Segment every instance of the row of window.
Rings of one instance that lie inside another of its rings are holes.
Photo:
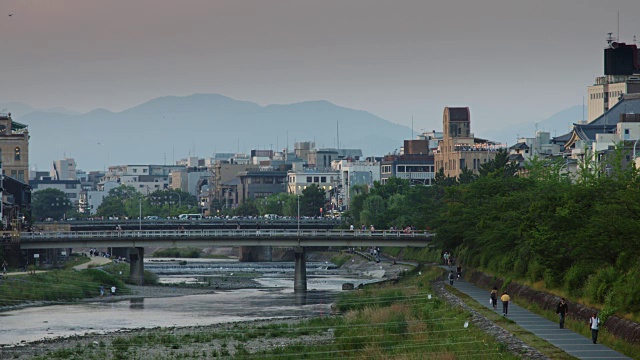
[[[611,92],[598,93],[590,94],[590,99],[601,99],[605,97],[605,95],[608,95],[608,97],[618,97],[622,95],[624,93],[621,91],[609,91]]]
[[[434,171],[434,166],[432,165],[410,165],[404,166],[405,165],[401,165],[397,166],[397,172],[400,173],[408,172],[411,173],[429,172],[433,173]]]
[[[333,183],[334,179],[331,175],[331,177],[323,176],[306,176],[305,182],[308,183],[327,183],[327,178],[329,183]],[[289,182],[291,183],[295,183],[296,181],[295,177],[293,176],[289,176]]]

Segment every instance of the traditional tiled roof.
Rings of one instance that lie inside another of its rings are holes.
[[[513,150],[526,150],[530,148],[527,144],[523,142],[520,142],[515,144],[508,149]]]
[[[587,124],[575,124],[572,132],[552,139],[557,143],[560,138],[566,139],[565,144],[566,148],[572,147],[577,140],[595,140],[597,134],[614,133],[621,115],[633,113],[640,113],[640,94],[624,94],[622,99],[606,112]]]

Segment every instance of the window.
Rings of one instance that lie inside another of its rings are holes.
[[[147,173],[147,169],[145,169],[147,168],[143,169],[143,173]]]
[[[68,193],[66,194],[68,198],[76,198],[77,196],[77,194],[73,193]]]
[[[321,177],[321,178],[320,182],[325,183],[326,183],[326,176],[325,176]]]
[[[133,171],[133,173],[137,173],[137,169],[134,168]]]
[[[18,170],[17,179],[17,180],[22,181],[26,180],[24,178],[24,170]]]
[[[624,132],[624,134],[629,134],[630,132],[629,133],[630,130],[629,129],[625,129]]]
[[[15,170],[11,170],[11,177],[13,178],[17,178],[17,171]]]
[[[19,161],[21,160],[20,149],[19,147],[15,147],[14,152],[14,161]]]
[[[68,189],[76,189],[77,184],[73,183],[67,183],[66,185],[65,183],[65,188]]]
[[[317,176],[315,176],[313,180],[314,183],[319,183],[319,179],[321,179]]]
[[[313,177],[307,176],[306,178],[306,182],[309,183],[311,183],[313,181],[312,178]]]

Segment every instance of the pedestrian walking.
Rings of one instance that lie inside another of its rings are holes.
[[[495,309],[497,308],[497,304],[498,292],[497,287],[494,286],[490,294],[491,303],[493,307],[493,309]]]
[[[2,268],[3,276],[7,274],[7,270],[8,264],[5,259],[2,264]]]
[[[111,287],[111,296],[115,296],[116,294],[116,287],[115,285]]]
[[[507,292],[505,290],[500,298],[502,302],[503,308],[503,316],[506,316],[508,313],[508,306],[510,301],[510,297]]]
[[[561,298],[560,302],[557,306],[556,311],[556,313],[560,315],[559,323],[559,327],[560,329],[564,329],[565,319],[565,317],[568,311],[568,307],[566,303],[564,296],[563,298]]]
[[[591,330],[592,336],[592,340],[593,344],[596,344],[598,335],[600,319],[598,317],[596,312],[594,312],[592,316],[589,320],[589,325]]]
[[[104,296],[105,290],[104,285],[100,285],[99,292],[100,290],[100,297],[103,298]]]
[[[450,284],[451,285],[453,285],[454,281],[454,275],[453,270],[451,270],[448,276]]]
[[[457,273],[457,280],[460,281],[461,279],[462,272],[462,268],[461,265],[458,265],[456,269]]]

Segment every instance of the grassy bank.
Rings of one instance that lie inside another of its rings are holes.
[[[520,358],[507,352],[505,346],[496,342],[486,333],[469,322],[470,314],[428,294],[433,293],[429,286],[430,281],[438,274],[435,270],[406,276],[396,284],[387,283],[343,294],[335,305],[342,315],[316,318],[298,323],[278,323],[256,326],[249,324],[231,325],[224,329],[195,328],[187,332],[182,329],[158,329],[148,332],[118,336],[109,343],[94,343],[90,348],[81,346],[51,352],[36,359],[124,359],[135,358],[192,359],[226,357],[241,359],[332,359],[341,358],[374,359],[484,359],[488,358],[515,359]],[[262,348],[255,349],[256,344],[261,344]]]
[[[11,306],[32,301],[71,301],[88,297],[98,297],[100,285],[105,285],[105,289],[115,285],[121,294],[127,292],[123,282],[112,275],[96,269],[88,269],[83,271],[65,270],[56,270],[28,275],[12,275],[0,283],[0,306]]]

